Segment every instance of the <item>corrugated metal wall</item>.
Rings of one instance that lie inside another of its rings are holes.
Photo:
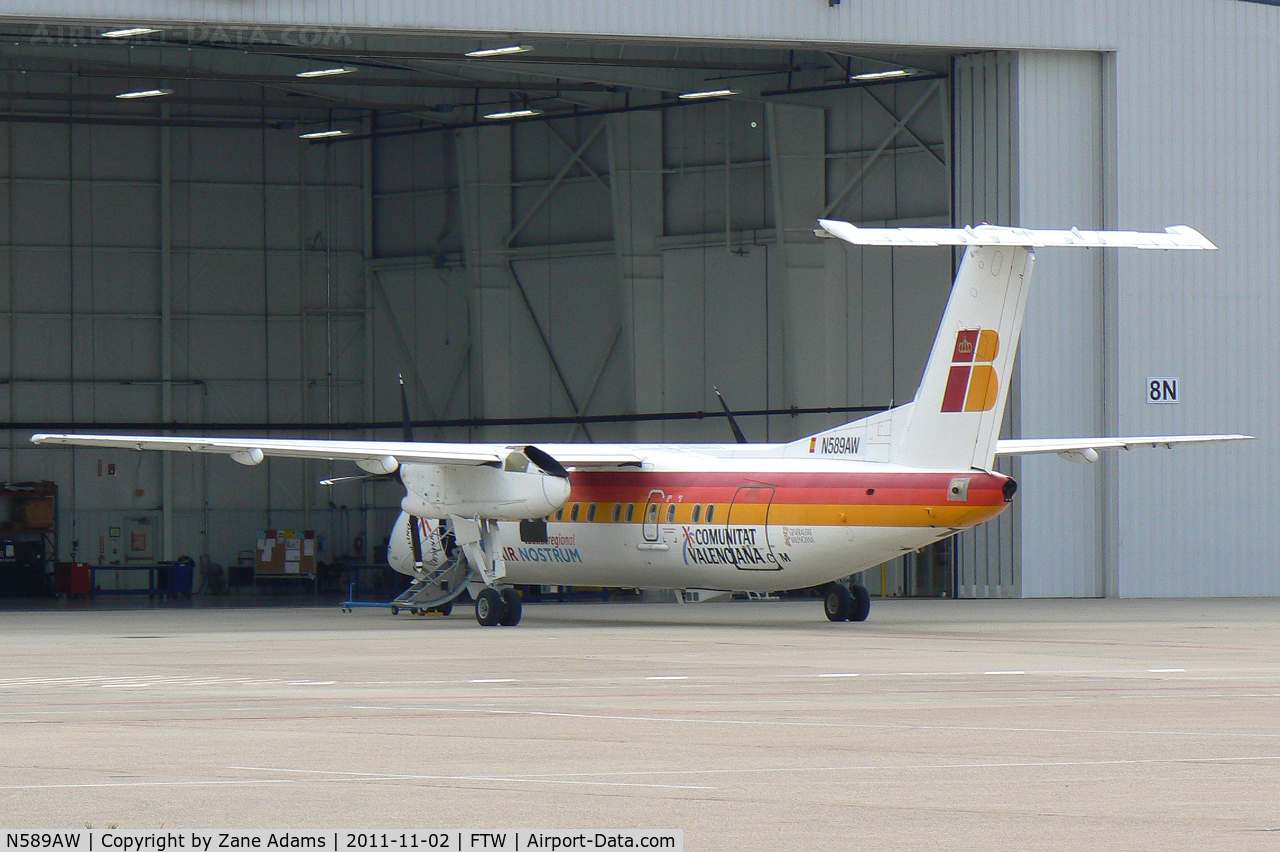
[[[954,223],[960,226],[982,223],[1017,224],[1019,215],[1020,141],[1019,56],[1008,52],[986,52],[956,57],[953,70],[954,136]],[[960,597],[1013,597],[1021,594],[1022,569],[1021,518],[1023,509],[1021,495],[1008,510],[993,521],[958,537],[956,550],[957,568],[956,594]],[[1019,377],[1015,373],[1001,437],[1018,436],[1021,393]],[[1000,460],[996,467],[1022,482],[1020,462]]]
[[[1280,505],[1273,497],[1280,423],[1274,377],[1280,372],[1280,340],[1273,328],[1280,300],[1280,151],[1275,142],[1274,117],[1280,113],[1280,76],[1270,72],[1280,61],[1280,10],[1253,4],[1196,5],[1185,15],[1154,16],[1143,21],[1145,42],[1161,49],[1122,49],[1116,56],[1117,104],[1118,221],[1125,226],[1155,226],[1182,221],[1201,228],[1221,250],[1192,257],[1129,253],[1119,258],[1117,399],[1120,431],[1133,434],[1237,430],[1260,436],[1248,445],[1191,449],[1185,453],[1133,452],[1120,459],[1119,592],[1124,595],[1280,595],[1280,575],[1270,534],[1280,527]],[[1144,392],[1146,376],[1181,376],[1183,401],[1177,405],[1147,405]]]
[[[360,150],[309,147],[293,133],[7,124],[0,136],[0,210],[5,210],[2,292],[6,333],[0,415],[6,421],[147,422],[162,419],[162,229],[167,226],[172,238],[173,412],[178,422],[286,422],[364,419]],[[282,460],[257,468],[221,464],[211,469],[201,457],[175,456],[173,463],[172,535],[188,553],[215,552],[228,561],[252,543],[249,532],[268,525],[313,527],[327,498],[314,493],[328,466]],[[30,446],[27,433],[10,431],[1,463],[7,480],[52,479],[63,486],[63,554],[96,561],[123,515],[157,515],[165,501],[161,459],[157,455],[83,450],[46,452]]]
[[[1024,51],[1018,57],[1019,225],[1040,228],[1067,227],[1095,228],[1103,226],[1103,59],[1099,53]],[[1019,428],[1023,438],[1106,434],[1103,403],[1104,367],[1103,318],[1103,251],[1047,248],[1038,251],[1020,351]],[[1026,457],[1021,463],[1022,596],[1084,596],[1103,595],[1101,467],[1117,463],[1112,453],[1099,465],[1071,463],[1052,455]]]

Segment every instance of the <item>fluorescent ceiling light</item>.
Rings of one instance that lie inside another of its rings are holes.
[[[329,130],[316,131],[300,134],[299,139],[321,139],[341,137],[349,134],[345,129],[327,129]]]
[[[528,52],[533,50],[532,46],[522,45],[510,45],[496,48],[480,49],[465,53],[464,56],[471,58],[483,58],[496,57]]]
[[[725,89],[713,90],[683,93],[679,95],[679,99],[690,100],[727,97],[738,94],[737,90]]]
[[[100,34],[103,38],[127,38],[161,32],[161,30],[156,28],[142,27],[136,27],[132,28],[126,28],[107,31]]]
[[[115,98],[122,99],[139,99],[157,97],[170,95],[174,92],[170,89],[158,88],[157,89],[141,90],[117,94]]]
[[[911,76],[912,72],[905,69],[893,69],[884,71],[862,73],[852,77],[853,80],[862,81],[868,81]]]
[[[336,67],[304,71],[296,73],[296,77],[301,78],[318,78],[343,75],[356,72],[356,68],[344,66],[342,67]]]
[[[532,109],[521,109],[519,110],[501,112],[497,112],[484,115],[484,119],[490,119],[497,120],[536,116],[544,113],[540,110]]]

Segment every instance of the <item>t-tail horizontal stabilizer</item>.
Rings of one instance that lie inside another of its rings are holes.
[[[1184,225],[1171,226],[1160,232],[1112,231],[1081,230],[1077,228],[1066,230],[1031,229],[989,225],[972,226],[961,228],[861,228],[842,221],[821,219],[814,235],[826,238],[837,238],[856,245],[875,246],[1021,246],[1029,248],[1048,247],[1110,247],[1169,250],[1216,250],[1216,246],[1196,230]]]
[[[886,460],[909,467],[933,469],[992,469],[1030,285],[1037,247],[1117,247],[1142,249],[1209,250],[1217,248],[1195,229],[1175,225],[1162,232],[1045,230],[986,225],[961,228],[860,228],[846,222],[822,219],[816,234],[861,246],[962,246],[965,250],[922,380],[913,401],[890,412],[833,429],[792,445],[792,453],[816,453],[823,447],[868,446],[868,451],[852,453],[868,459],[871,443],[883,454],[885,434],[890,437]],[[1106,445],[1096,443],[1042,451],[1078,454],[1084,460]]]

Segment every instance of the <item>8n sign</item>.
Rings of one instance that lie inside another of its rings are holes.
[[[1175,404],[1179,402],[1179,377],[1146,377],[1146,401],[1150,404]]]

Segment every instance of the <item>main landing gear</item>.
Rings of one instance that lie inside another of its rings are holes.
[[[476,619],[481,626],[516,626],[520,622],[522,614],[522,601],[519,592],[512,588],[497,589],[492,587],[485,587],[477,596],[475,605]]]
[[[866,621],[870,610],[870,595],[865,587],[855,584],[851,588],[838,583],[831,583],[824,593],[824,611],[829,621]]]

